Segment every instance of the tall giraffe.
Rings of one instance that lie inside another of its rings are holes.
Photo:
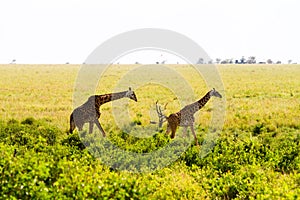
[[[108,102],[116,100],[127,97],[137,102],[137,98],[134,92],[134,90],[133,92],[129,86],[129,90],[127,91],[120,92],[100,95],[96,95],[90,96],[86,102],[82,105],[74,109],[74,110],[70,116],[70,128],[69,133],[72,133],[73,131],[76,127],[81,131],[85,123],[89,123],[89,133],[93,133],[93,127],[94,123],[95,123],[105,138],[106,135],[101,125],[98,120],[99,119],[101,114],[100,111],[100,106]]]
[[[166,134],[169,134],[171,130],[171,138],[174,138],[177,130],[177,127],[180,126],[184,127],[184,133],[185,135],[189,126],[194,136],[196,143],[196,145],[198,145],[198,141],[194,130],[194,120],[195,122],[194,114],[204,106],[209,100],[212,96],[222,98],[221,94],[214,88],[210,91],[204,96],[199,100],[182,108],[179,112],[171,114],[167,117],[165,116],[166,119],[168,123],[167,128]]]

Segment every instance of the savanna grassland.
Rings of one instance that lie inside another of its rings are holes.
[[[107,154],[97,159],[85,147],[80,139],[81,133],[66,134],[69,127],[69,116],[73,109],[74,86],[80,65],[0,65],[0,199],[234,199],[300,199],[300,65],[217,65],[225,89],[218,92],[222,94],[226,112],[223,128],[210,153],[204,157],[198,156],[201,149],[193,144],[185,150],[175,162],[170,162],[168,166],[158,166],[159,170],[142,173],[129,172],[105,165],[102,161],[111,159]],[[137,87],[134,78],[118,86],[119,81],[130,71],[138,69],[138,65],[112,65],[103,75],[95,90],[97,94],[111,93],[117,86],[125,91],[131,85],[138,97],[138,102],[121,99],[118,104],[109,103],[102,106],[100,122],[108,135],[107,139],[124,150],[141,153],[149,153],[160,149],[173,141],[165,135],[166,123],[161,131],[149,121],[158,120],[154,110],[157,99],[162,106],[168,103],[164,111],[167,115],[180,109],[184,104],[191,103],[204,95],[209,89],[202,78],[191,66],[179,65],[169,65],[189,83],[194,95],[187,97],[182,97],[175,92],[159,84],[147,84]],[[213,103],[222,100],[212,99],[205,107],[201,109],[195,123],[195,129],[198,139],[202,144],[208,131],[213,112],[219,112]],[[129,110],[130,119],[124,123],[134,134],[127,134],[114,122],[113,106]],[[95,138],[98,129],[89,135],[86,142],[95,141],[100,143],[92,149],[108,148],[103,138]],[[136,160],[119,157],[119,169],[129,169]],[[181,90],[180,79],[170,76],[164,77],[164,81]],[[152,167],[141,165],[139,171],[145,171]],[[134,137],[140,133],[148,137]],[[174,141],[182,141],[179,134]],[[184,98],[181,103],[178,98]]]

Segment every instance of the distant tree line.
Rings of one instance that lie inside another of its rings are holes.
[[[211,59],[207,61],[204,60],[204,58],[200,57],[196,63],[197,64],[281,64],[283,63],[279,60],[275,62],[271,59],[267,59],[266,61],[257,61],[255,56],[249,56],[247,60],[243,55],[242,58],[233,60],[235,59],[231,58],[227,59],[216,58],[215,60]],[[166,64],[167,60],[165,60],[158,62],[160,61],[154,62],[157,64]],[[292,62],[292,60],[290,59],[286,62],[289,64],[297,64],[296,62]],[[8,64],[16,64],[16,59],[14,59]],[[141,64],[140,62],[136,61],[135,64]],[[71,64],[68,62],[64,63],[67,64]],[[85,63],[86,62],[82,63],[85,64]],[[116,63],[119,64],[119,63],[120,62]],[[176,63],[179,64],[179,62]]]
[[[243,55],[242,58],[233,60],[235,59],[231,58],[227,59],[216,58],[215,61],[211,60],[208,60],[206,63],[203,58],[200,57],[197,62],[196,64],[214,64],[212,63],[219,64],[282,64],[282,62],[280,60],[276,61],[276,62],[271,59],[267,59],[266,61],[257,61],[255,56],[250,56],[247,58],[246,59]],[[291,64],[298,64],[296,63],[292,63],[292,61],[291,59],[286,63]]]

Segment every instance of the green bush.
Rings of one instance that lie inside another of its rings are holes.
[[[68,135],[45,121],[28,118],[20,122],[12,119],[6,122],[0,121],[0,199],[235,199],[293,199],[300,195],[300,155],[300,137],[297,130],[289,127],[278,127],[272,131],[264,130],[255,135],[253,129],[249,129],[249,132],[237,129],[225,129],[215,143],[211,151],[205,157],[201,157],[201,148],[193,144],[183,152],[178,151],[185,148],[188,143],[186,139],[179,136],[172,140],[163,133],[156,133],[152,136],[147,138],[138,138],[120,131],[110,132],[107,138],[102,138],[101,134],[75,133]],[[126,151],[141,153],[153,153],[156,162],[147,162],[147,158],[133,158],[128,160],[123,154],[117,151],[116,146]],[[147,173],[132,173],[124,171],[132,168],[136,163],[140,164],[135,172],[141,172],[150,171]],[[165,157],[159,150],[169,145],[169,151]],[[168,162],[175,156],[181,157],[174,162]],[[201,143],[205,142],[201,134],[198,138]],[[109,154],[101,154],[102,150],[107,150]],[[170,166],[162,166],[167,162]],[[116,159],[112,161],[112,155]],[[153,172],[152,169],[160,169]]]

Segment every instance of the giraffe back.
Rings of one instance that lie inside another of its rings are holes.
[[[95,102],[90,101],[90,98],[89,100],[80,106],[75,109],[74,110],[72,114],[76,125],[79,127],[82,127],[84,123],[91,122],[92,122],[100,117],[100,113],[99,109],[95,109],[96,107]]]

